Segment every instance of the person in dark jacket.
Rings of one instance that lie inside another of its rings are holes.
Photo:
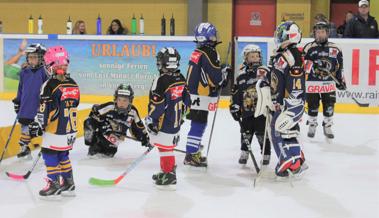
[[[377,22],[374,17],[370,16],[369,13],[369,2],[366,0],[363,0],[359,1],[359,13],[352,19],[348,22],[344,33],[344,38],[377,38],[379,37],[378,26]]]
[[[354,13],[351,11],[347,11],[345,15],[345,19],[342,25],[340,25],[337,29],[337,33],[339,38],[342,38],[345,30],[346,28],[347,23],[354,17]]]

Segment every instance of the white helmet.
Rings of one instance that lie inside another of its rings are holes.
[[[242,54],[241,54],[245,62],[247,61],[247,55],[250,53],[258,53],[260,57],[260,59],[259,63],[257,63],[258,66],[262,65],[262,52],[261,48],[257,45],[253,44],[250,44],[246,45],[243,49]]]

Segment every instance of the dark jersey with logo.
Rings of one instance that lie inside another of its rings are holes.
[[[271,86],[273,94],[274,100],[278,103],[282,105],[284,98],[292,98],[305,100],[305,74],[304,72],[302,55],[296,46],[292,46],[282,51],[278,51],[278,52],[273,61],[274,65],[271,74]]]
[[[190,106],[190,96],[186,85],[184,76],[180,72],[179,70],[174,73],[164,73],[154,80],[149,96],[149,107],[148,109],[149,115],[153,120],[154,123],[157,124],[159,131],[166,133],[172,134],[176,134],[180,129],[182,116],[185,109]]]

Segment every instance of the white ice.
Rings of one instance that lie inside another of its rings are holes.
[[[257,187],[253,189],[253,179],[256,175],[250,159],[246,166],[242,167],[238,164],[239,150],[239,127],[226,110],[220,110],[216,122],[213,139],[209,154],[209,170],[197,169],[182,165],[184,155],[176,152],[178,184],[176,191],[160,191],[154,187],[151,175],[159,170],[159,156],[157,150],[153,150],[142,163],[115,187],[94,187],[87,182],[90,177],[113,179],[120,175],[134,159],[146,149],[131,140],[121,144],[115,158],[92,160],[86,157],[87,149],[82,138],[78,138],[74,149],[71,153],[77,196],[73,198],[65,198],[59,202],[42,201],[38,197],[38,191],[44,187],[45,170],[42,160],[26,182],[13,181],[6,177],[5,172],[25,173],[32,162],[22,162],[13,158],[2,161],[0,168],[0,213],[2,218],[25,217],[29,218],[106,217],[141,217],[167,218],[186,217],[191,218],[204,217],[208,218],[215,217],[262,217],[341,218],[359,217],[372,218],[379,218],[379,115],[369,115],[336,114],[334,129],[336,137],[331,143],[326,142],[322,133],[322,128],[319,124],[315,139],[311,140],[306,137],[307,126],[302,122],[301,139],[309,168],[302,179],[294,182],[294,188],[287,182],[280,182],[270,178],[277,159],[273,152],[270,165]],[[180,142],[178,148],[184,149],[189,125],[188,120],[182,129]],[[254,155],[260,160],[259,150],[256,140],[254,140]],[[10,114],[9,109],[2,107],[1,114]],[[3,121],[8,118],[8,123],[12,123],[11,116],[1,116]],[[208,143],[209,124],[204,143]],[[213,114],[209,118],[211,123]]]

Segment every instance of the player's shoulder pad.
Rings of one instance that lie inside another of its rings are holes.
[[[138,109],[133,105],[131,105],[131,107],[130,111],[136,112],[138,115]]]
[[[240,81],[245,77],[246,73],[246,71],[244,70],[242,70],[238,72],[238,75],[236,79],[236,80],[239,85],[239,81]]]
[[[306,54],[307,54],[308,51],[312,48],[317,46],[317,42],[316,44],[315,41],[314,41],[307,43],[303,48],[303,53]]]
[[[139,113],[137,108],[133,105],[131,105],[131,110],[130,108],[129,115],[130,113],[133,117],[135,119],[139,118]]]
[[[161,90],[165,90],[167,86],[168,80],[167,75],[163,74],[153,80],[153,81],[151,89],[152,92],[161,92]]]
[[[342,51],[338,45],[333,42],[328,41],[328,47],[333,49],[337,49],[339,51],[337,52],[342,52]]]
[[[69,77],[68,79],[67,77],[67,83],[72,84],[70,85],[78,86],[76,82],[73,78]]]
[[[108,103],[104,103],[100,105],[95,105],[92,107],[96,107],[97,110],[100,115],[102,115],[106,114],[111,111],[115,109],[115,105],[114,102],[106,102]]]
[[[191,54],[190,58],[190,62],[192,62],[196,64],[198,64],[203,53],[199,50],[197,49],[195,49]]]
[[[219,59],[220,59],[219,55],[217,51],[208,47],[204,46],[204,47],[197,49],[194,51],[198,51],[202,53],[201,58],[205,59],[206,60],[215,68],[220,68],[220,63]]]
[[[48,97],[50,97],[53,93],[54,90],[58,87],[59,83],[59,81],[55,79],[51,78],[49,79],[43,83],[40,89],[41,100],[43,100]]]
[[[185,77],[184,76],[180,71],[179,69],[178,71],[173,74],[178,77],[181,81],[186,81]]]

